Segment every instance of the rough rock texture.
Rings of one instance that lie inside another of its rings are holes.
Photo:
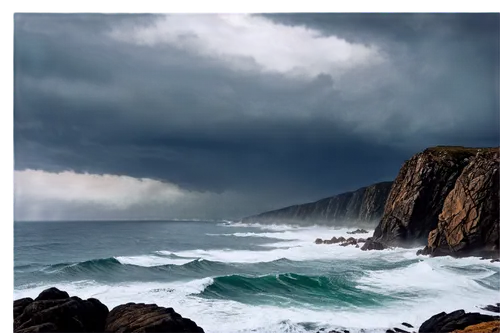
[[[458,178],[453,189],[446,198],[436,228],[429,233],[427,246],[423,253],[435,256],[442,255],[460,256],[473,255],[491,258],[498,257],[499,247],[499,167],[500,159],[498,150],[482,152],[471,158],[469,163]]]
[[[42,292],[34,301],[28,298],[26,298],[14,301],[14,333],[41,332],[99,332],[104,330],[104,326],[108,310],[106,306],[96,299],[91,298],[87,300],[83,300],[77,297],[71,297],[66,293],[55,288],[51,288]]]
[[[489,321],[491,322],[486,322],[474,325],[469,326],[462,330],[456,330],[452,332],[455,333],[500,333],[500,321]]]
[[[437,332],[451,332],[455,330],[462,330],[469,326],[487,322],[495,321],[500,319],[498,316],[491,316],[478,313],[467,313],[463,310],[458,310],[448,314],[444,312],[435,315],[430,318],[421,325],[418,332],[420,333]]]
[[[355,191],[341,194],[314,202],[286,207],[281,209],[275,210],[244,218],[242,222],[277,223],[305,223],[310,222],[342,225],[358,222],[364,223],[378,221],[382,215],[386,200],[391,188],[392,182],[382,182],[370,186],[361,188]]]
[[[106,321],[105,332],[112,332],[120,333],[131,332],[190,332],[204,332],[202,328],[198,327],[195,322],[183,317],[171,308],[167,308],[159,307],[154,304],[143,304],[127,303],[116,307],[110,312]]]
[[[379,241],[373,240],[373,238],[368,238],[361,248],[361,250],[365,251],[368,250],[383,250],[387,248],[387,246]]]
[[[30,298],[19,299],[14,301],[14,333],[46,332],[118,332],[122,333],[129,332],[204,332],[194,322],[179,315],[171,308],[164,308],[151,304],[138,304],[130,303],[118,306],[110,312],[107,307],[98,300],[93,298],[83,300],[75,296],[71,297],[65,292],[53,287],[44,291],[34,300]]]
[[[386,204],[383,216],[374,233],[374,239],[387,245],[400,246],[412,245],[416,242],[425,244],[429,232],[437,226],[438,217],[442,210],[445,198],[454,187],[457,179],[472,157],[477,153],[477,149],[458,147],[436,147],[427,149],[405,162],[394,182]]]

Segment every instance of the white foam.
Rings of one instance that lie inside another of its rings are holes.
[[[140,256],[133,256],[127,257],[121,256],[114,258],[123,264],[139,266],[148,267],[158,266],[165,265],[182,265],[192,261],[192,259],[186,258],[174,258],[176,259],[171,258],[152,255],[144,255]]]
[[[55,285],[60,289],[65,290],[71,295],[77,295],[82,298],[96,297],[111,309],[115,306],[129,302],[155,303],[165,307],[172,307],[183,316],[192,319],[208,333],[253,332],[261,333],[284,332],[307,332],[300,323],[315,323],[318,329],[324,327],[327,331],[333,329],[347,329],[354,333],[364,329],[373,332],[384,332],[388,328],[400,325],[401,322],[410,322],[416,327],[429,317],[441,311],[451,311],[462,308],[471,311],[479,311],[472,304],[479,304],[485,299],[477,299],[485,293],[471,295],[460,301],[468,291],[455,290],[456,295],[449,294],[445,297],[435,296],[412,300],[412,302],[402,302],[381,308],[348,308],[344,309],[332,308],[288,308],[265,305],[254,306],[226,300],[215,300],[199,298],[195,295],[214,282],[210,277],[184,282],[160,283],[156,282],[136,283],[125,283],[114,285],[100,285],[90,281],[81,281],[76,283]],[[48,286],[39,286],[33,288],[14,291],[14,298],[34,297]],[[421,274],[429,272],[424,269]],[[415,274],[415,266],[411,269]],[[458,282],[457,289],[462,285]],[[421,285],[427,284],[422,280]]]
[[[205,299],[198,295],[215,281],[210,277],[186,281],[164,282],[136,282],[107,285],[89,281],[43,285],[38,283],[14,290],[14,298],[35,297],[44,289],[53,286],[83,298],[96,297],[111,309],[117,305],[129,302],[155,303],[161,306],[172,307],[183,316],[192,319],[208,333],[252,332],[257,333],[291,332],[302,333],[307,332],[300,323],[317,323],[317,330],[324,327],[326,332],[335,329],[347,329],[353,333],[365,328],[367,332],[381,332],[407,321],[417,327],[431,316],[442,311],[450,312],[459,309],[487,313],[476,307],[498,302],[496,293],[474,281],[497,273],[499,264],[472,258],[455,259],[450,257],[429,258],[415,255],[416,249],[388,249],[381,251],[362,251],[352,246],[343,247],[336,245],[313,244],[315,238],[347,237],[349,229],[336,229],[325,227],[287,227],[277,232],[256,233],[252,232],[230,234],[237,237],[259,237],[280,238],[283,242],[263,244],[260,251],[222,249],[178,251],[158,251],[162,256],[149,255],[130,257],[116,257],[121,263],[145,266],[152,266],[168,264],[184,264],[198,258],[212,261],[250,263],[267,262],[283,258],[296,261],[317,260],[351,260],[368,263],[383,261],[393,263],[419,258],[419,261],[405,267],[386,270],[365,271],[366,275],[358,277],[359,288],[380,294],[393,296],[401,292],[400,298],[382,307],[362,308],[347,308],[323,307],[317,308],[272,306],[268,305],[250,305],[228,300]],[[478,266],[477,270],[462,270],[456,268]],[[419,297],[404,296],[404,293],[415,294]],[[353,236],[363,237],[371,234]]]

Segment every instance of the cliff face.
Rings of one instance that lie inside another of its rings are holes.
[[[382,215],[386,200],[391,188],[392,182],[382,182],[370,186],[361,188],[355,191],[341,194],[314,202],[300,205],[296,205],[263,213],[258,215],[248,217],[243,219],[243,222],[278,223],[294,222],[304,223],[304,222],[333,224],[336,222],[354,221],[367,222],[378,220]]]
[[[498,169],[500,161],[498,152],[480,152],[469,163],[457,180],[454,188],[446,198],[442,212],[439,216],[437,227],[429,233],[428,244],[424,252],[433,255],[449,255],[453,256],[471,254],[489,257],[498,256],[499,230],[499,173]]]
[[[430,148],[414,156],[404,164],[395,180],[387,201],[382,219],[374,232],[374,238],[387,245],[403,246],[410,242],[418,242],[425,244],[429,231],[435,228],[445,199],[448,194],[453,188],[458,177],[468,162],[468,158],[474,155],[474,150],[450,150],[435,148]]]
[[[483,246],[493,252],[498,241],[498,158],[499,152],[498,148],[435,147],[427,149],[413,157],[404,164],[394,182],[385,207],[383,216],[374,233],[372,240],[388,246],[409,246],[430,243],[423,253],[464,255]]]

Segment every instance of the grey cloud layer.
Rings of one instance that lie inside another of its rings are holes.
[[[417,151],[430,145],[449,144],[476,146],[499,145],[498,82],[499,18],[497,14],[439,15],[369,15],[363,14],[275,15],[263,16],[273,22],[292,26],[301,25],[357,43],[377,45],[387,61],[373,66],[354,68],[339,78],[324,74],[308,80],[291,79],[278,73],[235,70],[222,61],[162,44],[150,46],[112,39],[108,33],[115,27],[153,26],[160,15],[39,15],[17,14],[15,19],[15,99],[14,122],[16,170],[33,169],[127,175],[168,181],[188,190],[211,193],[238,192],[239,204],[216,201],[192,206],[194,217],[236,217],[283,205],[314,199],[394,177],[402,162]]]

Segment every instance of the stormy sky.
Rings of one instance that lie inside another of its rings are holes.
[[[234,219],[282,206],[315,200],[378,182],[393,179],[404,161],[430,145],[495,146],[499,144],[499,14],[317,14],[227,15],[183,15],[15,14],[14,19],[14,104],[15,220],[153,219],[162,218]]]

